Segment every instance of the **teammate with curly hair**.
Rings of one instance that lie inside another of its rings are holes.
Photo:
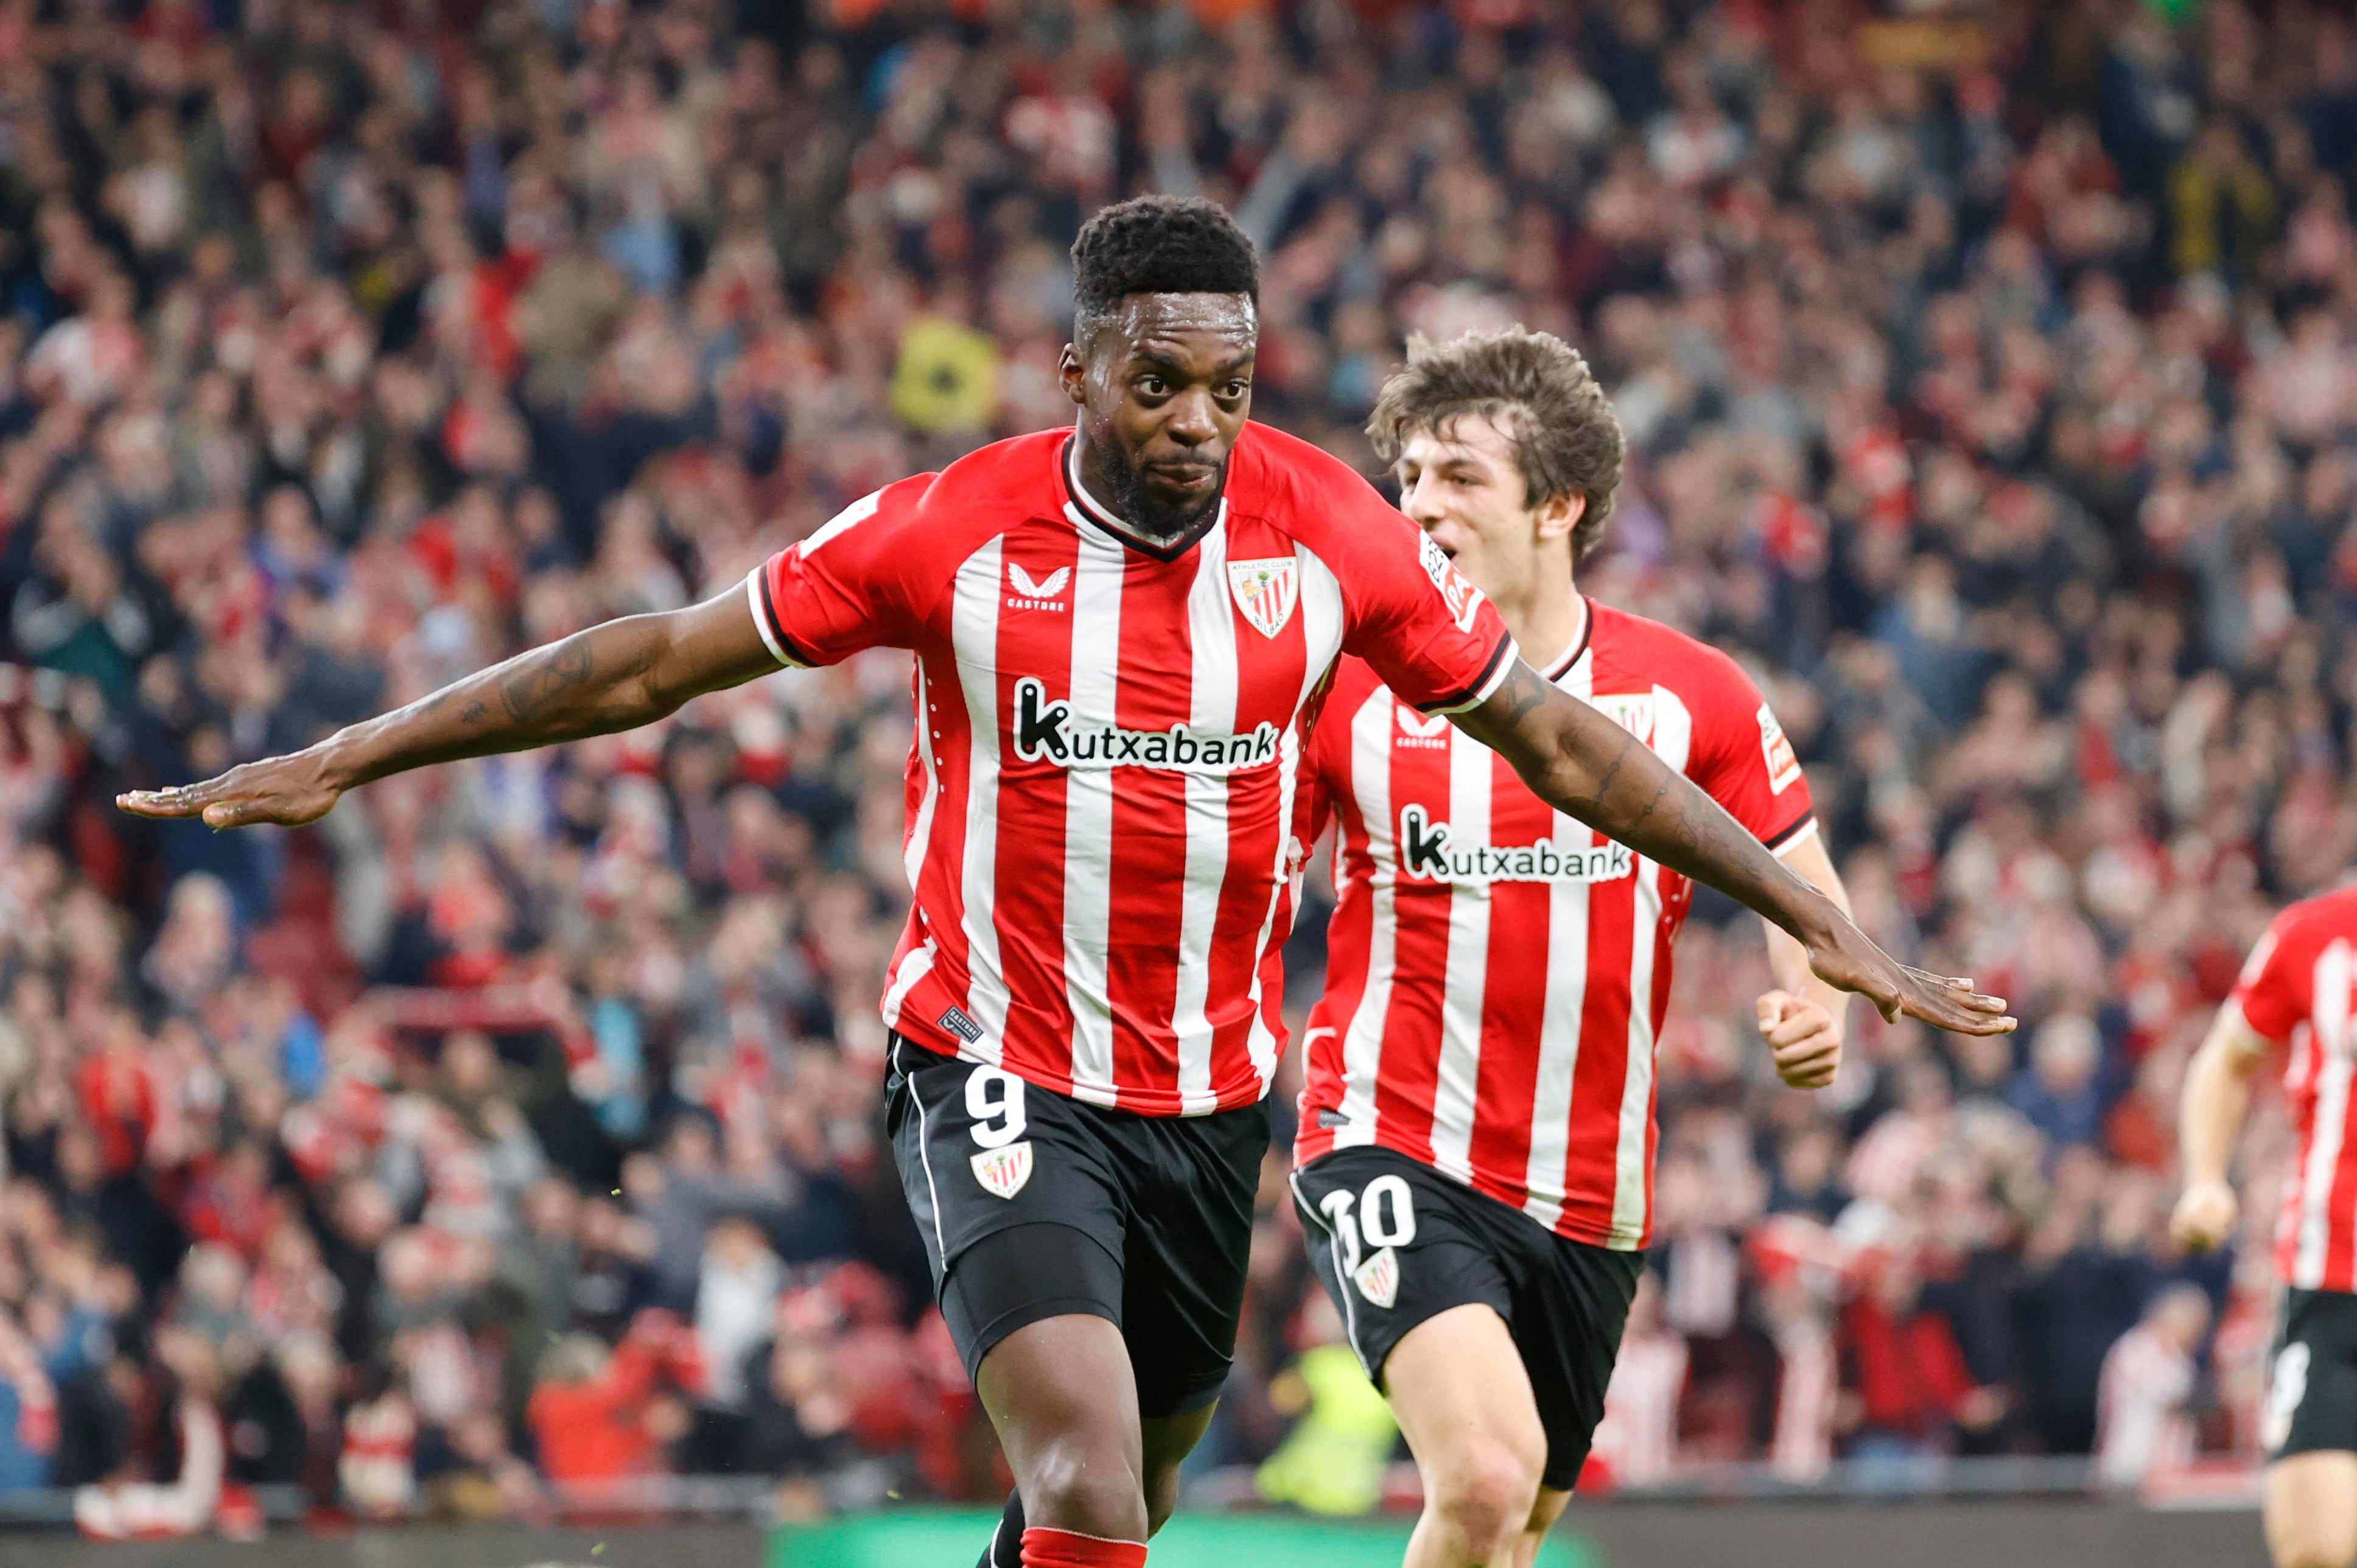
[[[1334,823],[1340,901],[1329,930],[1328,989],[1310,1015],[1294,1188],[1317,1270],[1364,1366],[1387,1396],[1422,1472],[1426,1509],[1406,1556],[1408,1568],[1526,1568],[1570,1496],[1598,1423],[1653,1222],[1654,1058],[1691,882],[1559,812],[1462,732],[1426,723],[1363,661],[1344,659],[1306,759],[1300,837],[1307,846]],[[1405,512],[1494,606],[1545,681],[1608,715],[1713,799],[1792,871],[1846,908],[1800,764],[1765,698],[1734,659],[1664,625],[1589,600],[1574,578],[1603,533],[1623,464],[1623,433],[1583,357],[1555,336],[1515,328],[1419,345],[1383,390],[1369,429],[1379,452],[1394,460]],[[1819,1089],[1839,1068],[1845,997],[1812,973],[1806,950],[1770,921],[1773,989],[1759,999],[1758,1019],[1783,1082]]]

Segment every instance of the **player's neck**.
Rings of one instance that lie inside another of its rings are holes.
[[[1507,595],[1491,594],[1491,600],[1515,640],[1524,661],[1541,671],[1554,671],[1587,638],[1589,609],[1568,572],[1537,572],[1519,591]]]
[[[1080,431],[1069,446],[1065,473],[1074,500],[1103,528],[1124,541],[1162,559],[1174,559],[1205,532],[1224,510],[1224,497],[1216,499],[1193,517],[1183,520],[1157,520],[1140,515],[1137,509],[1117,504],[1120,491],[1108,459]]]

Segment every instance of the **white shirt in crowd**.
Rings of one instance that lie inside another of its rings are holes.
[[[2195,1428],[2185,1409],[2195,1385],[2195,1367],[2190,1356],[2149,1321],[2126,1333],[2106,1355],[2098,1388],[2098,1434],[2094,1457],[2096,1475],[2103,1485],[2132,1488],[2152,1476],[2190,1463],[2195,1448]]]

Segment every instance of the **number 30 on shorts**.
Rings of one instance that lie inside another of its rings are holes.
[[[1396,1250],[1412,1244],[1416,1231],[1412,1190],[1399,1175],[1386,1174],[1373,1178],[1359,1196],[1340,1188],[1328,1193],[1318,1204],[1334,1236],[1340,1267],[1371,1305],[1388,1310],[1396,1301],[1401,1273]]]
[[[977,1182],[985,1191],[1011,1201],[1028,1183],[1033,1171],[1033,1146],[1027,1139],[1026,1081],[996,1067],[977,1066],[966,1079],[964,1098],[972,1139],[980,1148],[969,1159]]]
[[[2311,1353],[2308,1343],[2294,1341],[2285,1346],[2276,1356],[2267,1398],[2262,1411],[2261,1435],[2262,1444],[2270,1454],[2279,1451],[2290,1438],[2292,1424],[2307,1393]]]

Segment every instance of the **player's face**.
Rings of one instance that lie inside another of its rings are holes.
[[[1219,502],[1228,457],[1248,418],[1257,328],[1256,308],[1244,295],[1191,293],[1129,295],[1113,318],[1097,326],[1085,343],[1066,349],[1060,371],[1066,390],[1081,409],[1084,480],[1106,486],[1106,499],[1133,526],[1164,537],[1183,532]]]
[[[1512,601],[1526,595],[1538,571],[1565,569],[1557,556],[1584,504],[1577,497],[1532,509],[1509,437],[1486,417],[1465,414],[1438,430],[1421,430],[1405,440],[1394,468],[1402,489],[1401,505],[1475,585],[1492,597]]]

